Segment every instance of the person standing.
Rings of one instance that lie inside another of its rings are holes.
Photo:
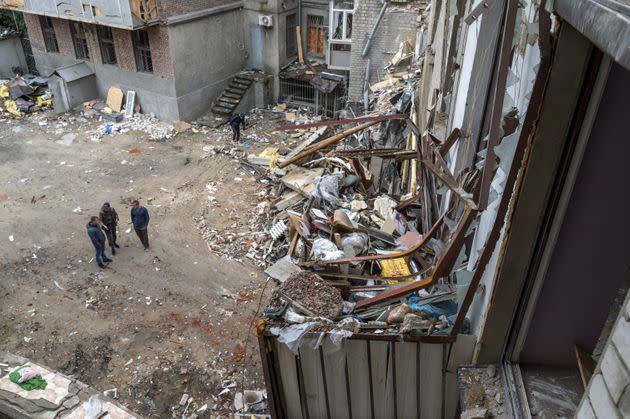
[[[112,260],[108,258],[105,254],[105,236],[103,232],[100,227],[99,217],[95,216],[91,216],[89,223],[86,225],[87,233],[90,238],[95,249],[95,257],[99,267],[104,268],[106,267],[105,262],[111,262]]]
[[[115,249],[120,247],[116,242],[117,237],[117,233],[116,231],[119,219],[118,215],[114,208],[113,209],[107,201],[103,205],[99,214],[99,218],[101,222],[103,230],[104,230],[113,255],[117,254]]]
[[[242,124],[243,129],[245,129],[245,115],[242,113],[239,114],[237,113],[230,118],[229,123],[232,129],[233,133],[232,141],[236,143],[240,142],[240,128]]]
[[[134,227],[135,231],[139,238],[143,246],[145,251],[149,251],[148,229],[147,230],[150,217],[148,211],[145,207],[141,206],[138,200],[134,200],[132,203],[131,216],[131,220]]]

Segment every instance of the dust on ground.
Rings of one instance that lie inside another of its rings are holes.
[[[265,185],[235,159],[235,153],[260,151],[269,144],[255,141],[230,152],[208,154],[203,147],[231,149],[229,128],[196,132],[188,131],[159,143],[138,132],[104,136],[97,142],[92,133],[104,123],[65,115],[0,122],[0,345],[0,351],[12,352],[74,376],[100,390],[118,388],[119,402],[146,417],[169,417],[185,392],[194,398],[189,410],[208,404],[207,416],[228,416],[236,388],[261,389],[264,385],[254,329],[250,327],[265,281],[263,273],[240,254],[230,261],[211,252],[195,221],[202,215],[212,230],[240,232],[239,240],[248,240],[252,212],[263,197]],[[107,269],[101,271],[93,260],[93,249],[84,229],[90,215],[97,215],[103,202],[110,202],[120,215],[118,242],[121,247],[116,255],[106,252],[113,261]],[[151,252],[144,252],[130,225],[129,201],[138,197],[151,214],[149,229]],[[249,133],[268,128],[263,119]],[[213,185],[212,202],[209,206],[208,183]]]

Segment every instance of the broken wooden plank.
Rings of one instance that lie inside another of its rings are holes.
[[[324,170],[323,168],[307,169],[301,167],[300,166],[283,177],[282,181],[285,186],[295,191],[308,196],[315,188],[314,182],[316,177],[322,176]]]
[[[301,28],[299,25],[295,27],[296,33],[296,39],[298,51],[298,62],[301,64],[305,63],[304,62],[303,54],[302,41],[301,32]]]
[[[452,132],[451,133],[440,147],[439,152],[442,157],[444,157],[459,138],[461,134],[461,132],[459,128],[454,128]]]
[[[328,138],[312,146],[292,157],[280,163],[278,167],[283,168],[317,151],[326,147],[334,144],[353,134],[361,131],[368,128],[373,125],[377,124],[380,121],[371,121],[373,122],[368,122],[349,129],[341,133]]]
[[[283,211],[290,207],[291,207],[299,202],[305,198],[299,193],[294,191],[289,191],[291,192],[286,193],[282,196],[280,201],[277,202],[272,206],[279,211]]]
[[[348,119],[330,120],[299,124],[284,125],[276,127],[274,131],[285,131],[299,129],[304,129],[314,127],[331,126],[344,125],[358,123],[396,119],[405,119],[409,116],[405,114],[387,114],[385,115],[381,115]]]
[[[432,275],[438,279],[449,275],[456,261],[464,242],[467,230],[477,214],[477,210],[470,207],[467,205],[455,231],[453,232],[445,250],[438,261]]]
[[[577,361],[581,379],[584,387],[586,389],[588,385],[596,367],[596,363],[593,358],[577,345],[575,345],[574,349]]]

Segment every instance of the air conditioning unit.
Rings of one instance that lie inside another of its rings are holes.
[[[259,15],[259,25],[265,27],[272,27],[273,25],[273,17],[270,15]]]

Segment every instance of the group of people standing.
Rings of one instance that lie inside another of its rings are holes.
[[[119,222],[119,218],[115,209],[106,201],[101,208],[99,216],[91,216],[90,220],[86,226],[87,233],[95,249],[95,258],[99,267],[106,268],[105,263],[113,261],[105,255],[106,238],[111,250],[112,255],[116,255],[116,249],[121,248],[117,243],[117,227]],[[138,200],[134,200],[131,204],[131,219],[134,229],[142,244],[147,253],[149,250],[148,227],[150,217],[148,211],[145,207],[141,206]]]

